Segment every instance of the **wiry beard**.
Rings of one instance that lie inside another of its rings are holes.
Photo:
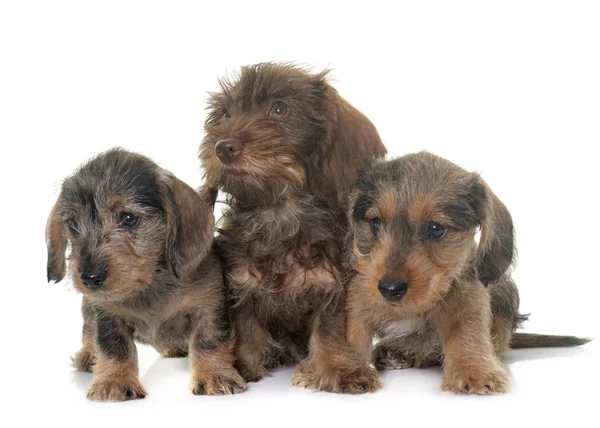
[[[298,192],[298,187],[288,180],[278,179],[271,179],[259,177],[253,177],[249,175],[244,175],[224,174],[221,188],[234,199],[229,202],[246,207],[262,207],[276,205],[289,198]]]
[[[231,195],[236,202],[246,207],[260,207],[276,205],[296,194],[306,186],[306,170],[286,146],[280,142],[273,141],[269,154],[264,154],[254,146],[249,146],[245,152],[231,164],[225,165],[217,158],[211,144],[203,144],[200,154],[205,170],[205,176],[208,184],[212,187],[217,188]]]

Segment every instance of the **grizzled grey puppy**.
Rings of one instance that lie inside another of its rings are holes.
[[[48,220],[47,229],[48,261],[48,281],[61,281],[66,273],[66,249],[70,243],[69,272],[76,290],[83,294],[83,346],[73,359],[74,367],[81,371],[93,371],[94,378],[87,397],[97,401],[119,401],[145,397],[146,393],[139,380],[137,354],[134,340],[153,345],[164,357],[181,357],[189,355],[192,368],[192,393],[197,394],[217,395],[239,393],[246,389],[244,381],[233,367],[232,344],[225,307],[225,293],[220,260],[212,248],[214,220],[211,210],[190,187],[145,157],[119,149],[113,149],[90,160],[64,181],[61,192]]]

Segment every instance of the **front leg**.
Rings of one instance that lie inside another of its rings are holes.
[[[372,329],[368,326],[366,321],[356,314],[349,308],[346,319],[346,338],[348,343],[355,351],[361,355],[364,361],[370,362],[373,346],[373,334]]]
[[[368,392],[373,392],[381,387],[377,371],[369,366],[365,351],[356,350],[346,341],[345,312],[343,302],[339,302],[319,311],[313,321],[308,358],[299,364],[292,378],[292,384],[298,387],[330,392],[358,394]],[[360,340],[363,347],[366,337],[363,333]]]
[[[267,375],[268,371],[265,367],[264,355],[268,333],[263,329],[249,307],[240,307],[235,309],[234,318],[235,342],[235,366],[246,382],[257,382]]]
[[[507,392],[509,388],[509,376],[502,366],[493,346],[490,330],[491,324],[491,313],[488,293],[480,283],[465,284],[465,290],[448,297],[446,310],[437,317],[438,329],[443,344],[444,362],[444,374],[442,389],[464,394],[494,394]]]
[[[192,394],[197,395],[229,395],[246,391],[246,385],[243,379],[234,367],[233,343],[223,311],[213,309],[209,305],[195,316],[194,329],[191,336],[189,346],[189,352],[192,369]]]
[[[91,386],[87,394],[88,398],[95,401],[124,401],[130,399],[144,398],[146,393],[138,378],[138,369],[137,352],[133,338],[133,329],[129,328],[119,317],[99,311],[96,315],[96,360],[93,368],[94,378]]]

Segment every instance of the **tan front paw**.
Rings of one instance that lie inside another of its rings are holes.
[[[87,394],[87,398],[94,401],[109,402],[116,402],[137,399],[142,399],[146,397],[146,392],[137,378],[122,378],[115,377],[111,378],[98,379],[94,380]]]
[[[192,383],[192,393],[195,395],[230,395],[244,392],[247,388],[243,378],[233,369],[229,369],[221,372],[216,372],[200,373],[193,376]]]
[[[509,376],[503,368],[495,368],[487,369],[483,367],[476,369],[467,369],[457,370],[449,374],[444,376],[442,384],[442,390],[463,394],[471,394],[488,395],[505,393],[509,391]]]
[[[89,349],[84,347],[76,353],[74,357],[71,358],[72,363],[72,367],[79,371],[84,372],[92,372],[92,368],[95,362],[95,358],[92,351]]]
[[[353,368],[316,369],[313,363],[303,362],[297,368],[292,378],[292,384],[297,387],[320,391],[339,393],[360,394],[370,392],[374,392],[382,386],[379,380],[378,374],[376,370],[366,365]]]

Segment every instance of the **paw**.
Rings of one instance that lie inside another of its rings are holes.
[[[415,367],[416,362],[414,358],[409,358],[396,350],[392,350],[383,346],[377,346],[373,352],[373,363],[377,370],[390,370],[411,368]]]
[[[172,348],[161,353],[164,358],[183,358],[188,356],[188,350],[186,349],[176,348]]]
[[[244,392],[247,388],[243,378],[233,369],[230,369],[225,371],[199,374],[195,375],[192,382],[192,393],[195,395],[231,395]]]
[[[334,382],[335,386],[339,385],[339,390],[332,389],[332,392],[339,392],[353,394],[371,393],[376,391],[382,387],[377,371],[371,367],[366,365],[347,372],[341,372],[339,375],[339,379]]]
[[[318,388],[311,388],[315,383],[315,379],[317,378],[315,366],[307,361],[302,361],[304,362],[299,363],[294,372],[292,376],[291,381],[292,385],[301,388],[316,389]]]
[[[292,378],[292,384],[297,387],[320,391],[332,392],[336,393],[359,394],[370,392],[374,392],[383,386],[379,380],[379,376],[376,370],[366,365],[353,368],[341,368],[317,370],[313,364],[305,362],[298,366]]]
[[[471,369],[465,369],[444,376],[442,384],[442,390],[455,392],[461,394],[471,394],[488,395],[505,393],[509,391],[509,377],[505,370],[501,368],[497,368],[487,370],[483,369],[479,369],[475,371]]]
[[[83,348],[77,352],[74,357],[71,358],[72,363],[72,367],[79,371],[84,372],[92,372],[92,368],[95,362],[95,358],[92,352],[85,348]]]
[[[87,398],[94,401],[109,402],[115,402],[145,398],[146,392],[137,378],[120,378],[116,377],[113,378],[94,380],[87,394]]]
[[[383,346],[377,346],[374,351],[373,356],[373,363],[378,370],[392,370],[412,368],[424,368],[441,365],[441,359],[432,357],[423,357],[409,356],[397,350],[393,350]]]
[[[261,380],[268,375],[268,371],[261,367],[250,368],[239,364],[236,368],[243,379],[247,382],[257,382]]]

